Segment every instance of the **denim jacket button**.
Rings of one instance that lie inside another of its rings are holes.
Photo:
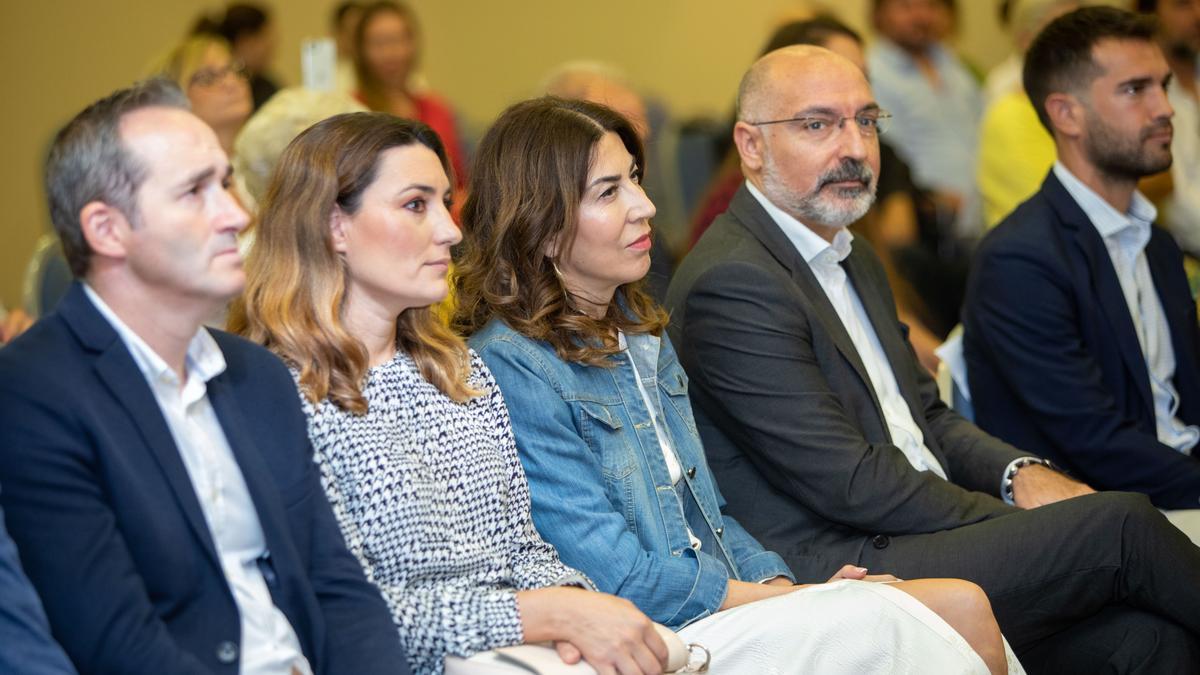
[[[696,467],[691,467],[687,470],[687,474],[688,478],[695,478],[696,472]]]
[[[723,535],[724,528],[720,527],[716,529],[716,533],[719,538],[724,536]]]
[[[672,552],[672,556],[677,557],[681,556],[681,551],[679,550],[675,550],[673,551]]]

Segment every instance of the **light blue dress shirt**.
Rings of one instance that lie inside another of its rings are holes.
[[[891,41],[881,38],[868,50],[867,59],[872,87],[879,104],[893,114],[887,140],[912,170],[914,182],[924,188],[957,193],[965,199],[959,222],[960,234],[970,235],[979,215],[979,201],[975,178],[980,123],[983,110],[981,90],[976,80],[953,52],[938,44],[930,48],[930,55],[940,83],[936,87],[923,74],[912,56]]]

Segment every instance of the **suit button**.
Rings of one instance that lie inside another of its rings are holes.
[[[696,467],[692,467],[687,470],[688,479],[689,478],[695,478],[696,472]]]
[[[235,662],[238,657],[238,647],[233,641],[222,641],[217,645],[216,652],[216,656],[219,662],[223,664],[230,664]]]
[[[888,536],[884,535],[875,535],[872,539],[872,544],[875,549],[883,549],[889,546],[890,540]]]

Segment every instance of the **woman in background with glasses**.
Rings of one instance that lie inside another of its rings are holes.
[[[169,51],[154,64],[149,74],[167,77],[177,83],[187,96],[193,112],[213,129],[225,153],[232,157],[235,138],[253,110],[251,92],[244,68],[233,56],[228,43],[221,37],[206,33],[200,33],[188,37]]]

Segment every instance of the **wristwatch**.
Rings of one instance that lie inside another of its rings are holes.
[[[1013,481],[1019,470],[1023,467],[1034,464],[1042,465],[1053,470],[1056,468],[1050,461],[1045,459],[1032,457],[1025,457],[1014,461],[1010,464],[1001,484],[1001,496],[1006,503],[1013,504],[1014,502]]]

